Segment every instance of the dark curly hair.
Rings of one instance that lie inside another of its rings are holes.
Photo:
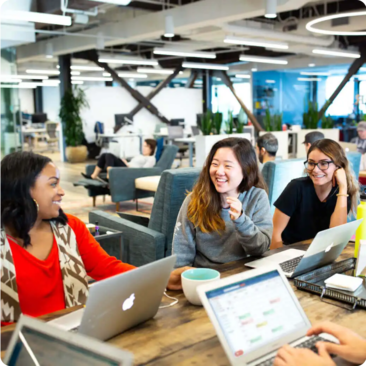
[[[30,190],[34,185],[37,178],[46,165],[53,161],[47,157],[29,152],[15,152],[4,157],[1,163],[1,227],[9,226],[16,234],[20,238],[24,241],[23,247],[31,246],[29,232],[35,223],[37,218],[37,206],[30,194]],[[64,225],[67,223],[67,217],[60,208],[58,217],[51,220]]]

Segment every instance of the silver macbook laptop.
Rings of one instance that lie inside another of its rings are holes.
[[[49,322],[49,324],[57,326],[65,330],[70,330],[102,340],[108,339],[155,316],[158,310],[172,270],[176,261],[176,255],[172,256],[156,261],[138,268],[95,283],[89,288],[89,294],[85,308],[74,312]]]
[[[314,349],[316,341],[325,340],[339,343],[332,335],[325,334],[315,337],[307,337],[306,334],[311,325],[288,281],[279,267],[272,266],[271,268],[264,268],[248,271],[199,286],[197,291],[204,307],[214,327],[231,365],[256,365],[267,366],[272,365],[277,352],[283,345],[288,344],[294,347],[298,347]]]
[[[9,366],[42,366],[46,365],[59,366],[71,365],[76,366],[86,365],[91,366],[128,366],[132,365],[133,358],[132,354],[96,340],[82,335],[65,332],[39,320],[25,316],[21,316],[11,339],[4,359],[4,363]]]
[[[363,219],[355,221],[319,232],[314,239],[306,251],[294,249],[288,249],[279,253],[262,258],[245,264],[245,266],[253,268],[261,268],[273,264],[279,265],[287,277],[292,278],[304,273],[331,263],[337,259],[344,249],[352,236],[356,231]]]

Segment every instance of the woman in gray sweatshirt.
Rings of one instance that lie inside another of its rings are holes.
[[[190,266],[199,267],[209,267],[214,265],[242,259],[249,255],[261,255],[269,248],[273,228],[268,197],[265,189],[266,187],[258,167],[256,155],[254,149],[248,140],[239,138],[227,138],[216,143],[212,148],[197,182],[192,191],[186,198],[182,205],[177,220],[173,241],[173,253],[177,255],[176,267]]]

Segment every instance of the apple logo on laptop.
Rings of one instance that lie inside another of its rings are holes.
[[[129,309],[134,305],[135,295],[136,294],[132,293],[129,298],[128,298],[123,302],[122,306],[122,310],[125,311]]]
[[[333,246],[334,243],[333,242],[325,249],[325,253],[329,252]]]

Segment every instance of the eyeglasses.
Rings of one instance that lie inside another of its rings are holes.
[[[306,161],[305,163],[304,161],[304,165],[307,170],[311,171],[315,169],[315,166],[319,166],[317,167],[322,171],[324,171],[328,169],[330,164],[333,163],[334,165],[334,162],[330,160],[331,161],[322,160],[318,162],[318,163]]]

